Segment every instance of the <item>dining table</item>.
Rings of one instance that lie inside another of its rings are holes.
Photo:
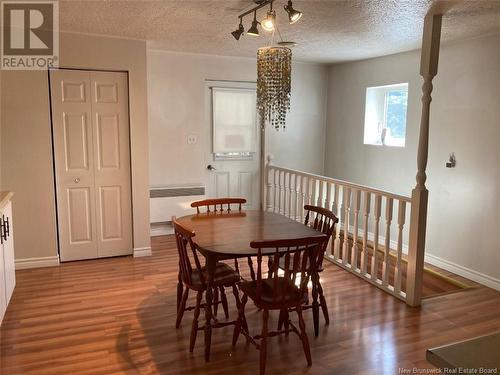
[[[257,249],[250,248],[250,242],[260,240],[292,239],[325,235],[299,222],[277,213],[255,210],[236,210],[232,211],[214,211],[185,216],[176,219],[180,225],[195,232],[193,242],[197,250],[205,257],[207,274],[206,281],[207,285],[205,309],[205,360],[209,362],[213,315],[212,311],[213,297],[212,285],[217,262],[230,259],[247,258],[257,255]],[[275,251],[275,249],[270,249],[270,253]]]

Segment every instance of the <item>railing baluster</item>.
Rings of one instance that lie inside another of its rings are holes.
[[[283,176],[283,181],[284,179],[284,171],[283,173],[280,169],[279,174],[279,195],[278,212],[279,214],[283,214],[283,206],[282,202],[283,200],[284,184],[284,180],[282,183],[282,179],[281,176]]]
[[[331,183],[327,182],[326,183],[326,194],[325,205],[324,207],[330,210],[332,210],[332,190],[333,186]]]
[[[331,194],[332,186],[329,182],[325,182],[326,186],[325,208],[332,210]],[[330,256],[333,255],[333,252],[334,238],[331,237],[327,246],[327,251],[326,255]]]
[[[283,183],[284,187],[283,196],[283,215],[286,216],[289,214],[287,210],[288,206],[288,201],[289,185],[287,182],[287,175],[289,178],[289,172],[285,172],[284,170],[283,175]]]
[[[306,185],[308,181],[307,177],[306,177],[303,175],[301,175],[301,202],[300,213],[301,211],[300,217],[300,221],[303,222],[304,222],[304,207],[306,203],[306,196],[307,192],[306,191],[307,187]]]
[[[309,187],[308,196],[309,194],[308,200],[308,204],[313,205],[314,205],[314,200],[316,184],[316,180],[314,178],[310,178],[312,179],[309,179]]]
[[[274,180],[273,178],[274,186],[274,203],[273,212],[275,212],[279,213],[279,185],[280,173],[279,169],[275,169],[274,172]]]
[[[361,271],[364,276],[367,272],[368,258],[368,229],[370,209],[371,193],[365,190],[364,197],[364,203],[363,210],[364,218],[363,245],[362,250]]]
[[[390,269],[390,245],[391,225],[393,213],[393,199],[386,196],[386,214],[385,216],[386,220],[385,243],[385,248],[383,266],[383,270],[382,274],[383,276],[382,281],[384,286],[387,286],[388,284]]]
[[[297,221],[299,220],[300,206],[300,199],[301,197],[299,196],[300,192],[298,184],[299,179],[299,175],[295,173],[294,177],[295,197],[295,220]]]
[[[374,209],[375,223],[373,245],[373,252],[371,262],[371,276],[372,280],[378,280],[378,258],[379,236],[379,225],[381,213],[381,205],[382,197],[380,194],[376,194],[375,199],[375,205]]]
[[[322,207],[324,207],[323,186],[323,182],[322,180],[318,180],[319,188],[318,186],[318,191],[317,206]]]
[[[398,210],[398,230],[397,251],[397,255],[395,273],[395,277],[394,288],[396,293],[399,293],[401,291],[401,287],[402,271],[401,266],[402,260],[403,238],[403,230],[405,222],[406,210],[406,202],[400,200]]]
[[[336,226],[336,230],[334,244],[334,259],[340,259],[340,246],[341,240],[340,238],[341,226],[343,222],[341,211],[342,207],[340,199],[340,185],[336,184],[334,186],[334,204],[336,209],[334,211],[339,221]]]
[[[356,189],[353,193],[353,206],[354,210],[353,235],[353,243],[351,251],[351,264],[354,269],[358,269],[358,221],[360,205],[361,195],[361,191]]]
[[[344,265],[348,263],[349,236],[350,214],[350,188],[343,186],[343,196],[344,218],[344,225],[343,240],[342,261]]]
[[[289,177],[288,194],[288,217],[291,218],[292,218],[292,194],[294,190],[292,184],[292,175],[293,174],[289,173]]]
[[[316,204],[315,200],[316,184],[316,179],[311,177],[310,182],[309,199],[309,203],[310,205],[314,205]]]
[[[266,169],[266,211],[272,211],[273,206],[272,197],[273,195],[271,178],[270,177],[273,170],[271,166],[268,165]]]
[[[310,182],[311,182],[309,177],[306,177],[305,180],[305,203],[303,204],[310,204]]]

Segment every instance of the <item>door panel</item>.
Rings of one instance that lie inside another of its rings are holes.
[[[96,123],[97,129],[97,148],[98,168],[101,170],[108,168],[120,169],[120,149],[119,124],[118,115],[97,115]]]
[[[61,257],[61,261],[132,254],[132,227],[128,97],[127,73],[58,70],[50,72],[51,79],[54,145]]]
[[[100,232],[102,241],[119,239],[123,237],[122,226],[122,211],[121,203],[122,199],[120,186],[115,186],[111,187],[101,187],[99,196],[100,218],[101,228]]]
[[[238,175],[238,196],[247,199],[247,206],[254,206],[253,197],[253,183],[252,181],[253,177],[253,173],[249,171],[240,171]]]
[[[98,254],[97,249],[96,221],[95,208],[93,141],[91,118],[90,72],[58,70],[50,72],[51,88],[52,116],[56,181],[60,255],[62,261],[96,258]]]
[[[68,196],[68,216],[70,232],[69,233],[69,238],[70,244],[75,244],[81,242],[92,242],[92,222],[90,192],[90,188],[67,188]]]
[[[77,79],[79,78],[75,75],[74,77],[70,77],[66,74],[67,79],[60,81],[62,88],[62,103],[87,103],[86,96],[88,92],[88,87],[87,83],[88,77],[88,72],[82,72],[81,81],[74,80],[73,82],[72,78]]]
[[[111,256],[132,254],[132,219],[131,196],[128,100],[128,85],[126,73],[91,72],[92,101],[93,123],[94,152],[96,156],[95,179],[95,187],[98,192],[97,207],[97,216],[98,250],[99,256]]]
[[[64,141],[65,148],[64,153],[66,167],[66,171],[74,170],[88,170],[89,167],[88,162],[88,147],[87,122],[86,113],[63,113]]]
[[[214,173],[215,181],[215,187],[214,192],[215,190],[216,197],[221,198],[229,197],[230,185],[230,176],[229,172],[216,172]]]

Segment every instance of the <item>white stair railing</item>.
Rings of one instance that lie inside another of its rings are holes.
[[[408,249],[408,235],[409,229],[406,225],[407,210],[411,209],[411,198],[377,189],[336,179],[272,165],[269,158],[265,172],[265,207],[267,211],[283,215],[300,222],[304,221],[304,205],[309,204],[320,206],[332,210],[339,220],[326,255],[327,259],[400,299],[406,302],[406,286],[416,283],[403,283],[403,271],[406,267],[404,254]]]

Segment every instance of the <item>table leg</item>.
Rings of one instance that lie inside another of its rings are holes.
[[[182,299],[183,289],[183,285],[180,271],[179,271],[178,275],[177,294],[177,310],[178,310]],[[179,264],[179,268],[180,270],[180,265]]]
[[[318,337],[319,333],[319,306],[320,308],[318,301],[318,288],[317,288],[319,281],[319,277],[316,271],[311,275],[312,279],[312,296],[313,300],[312,304],[313,318],[313,322],[315,337]]]
[[[210,358],[211,334],[212,330],[212,316],[213,288],[213,282],[216,266],[216,260],[212,257],[206,257],[207,273],[207,288],[206,293],[205,316],[206,321],[205,324],[205,360],[208,362]]]

